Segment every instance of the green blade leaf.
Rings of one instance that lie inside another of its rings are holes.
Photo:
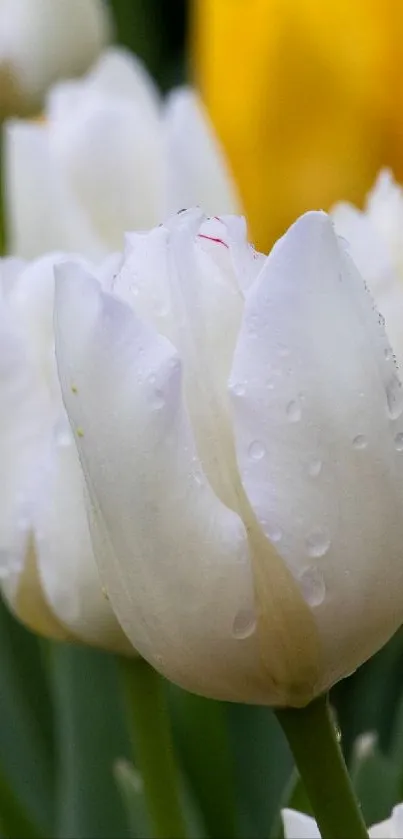
[[[59,644],[54,646],[53,661],[59,761],[58,826],[58,836],[67,839],[105,839],[128,836],[128,826],[125,811],[113,778],[113,768],[118,758],[129,756],[129,743],[123,720],[123,713],[118,686],[116,662],[113,656],[90,649]]]
[[[279,804],[285,786],[292,776],[293,760],[284,736],[274,715],[269,709],[244,705],[228,704],[227,711],[229,718],[233,752],[235,756],[236,787],[239,816],[242,835],[246,839],[265,839],[271,832],[278,816]]]
[[[206,699],[189,693],[171,684],[170,688],[171,706],[174,723],[174,730],[182,762],[194,795],[197,801],[210,837],[225,837],[231,839],[237,835],[236,826],[236,803],[235,778],[226,707],[223,703]]]
[[[356,794],[360,801],[363,813],[367,824],[373,824],[381,821],[389,817],[392,809],[398,801],[399,789],[399,769],[393,762],[381,752],[378,746],[376,735],[370,733],[359,736],[354,746],[350,773]]]
[[[130,832],[131,839],[152,839],[152,833],[147,813],[147,809],[144,797],[144,787],[140,774],[128,760],[120,759],[115,763],[114,770],[114,776],[126,810]]]
[[[13,618],[0,598],[0,764],[6,782],[11,786],[22,805],[37,823],[42,831],[48,835],[52,835],[54,824],[54,748],[52,700],[48,675],[46,668],[46,657],[47,642],[42,641],[26,630]]]

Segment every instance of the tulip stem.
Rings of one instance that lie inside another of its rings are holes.
[[[321,835],[325,839],[339,839],[344,836],[353,839],[368,839],[368,834],[359,805],[354,793],[332,719],[327,696],[322,696],[304,708],[298,709],[278,709],[276,713],[293,753],[296,764],[310,801]]]
[[[162,678],[147,662],[140,658],[129,660],[122,657],[120,661],[129,727],[135,754],[135,764],[141,774],[144,787],[144,795],[155,839],[182,839],[186,834],[178,790],[178,772],[175,761],[168,711],[165,702]]]

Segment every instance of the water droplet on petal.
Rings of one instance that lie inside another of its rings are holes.
[[[236,396],[241,397],[245,395],[246,389],[244,384],[242,383],[237,383],[232,386],[232,388],[233,392]]]
[[[256,628],[256,617],[254,611],[250,609],[239,610],[234,619],[232,631],[235,638],[240,639],[245,639],[251,636],[254,632]]]
[[[400,433],[397,433],[394,439],[394,442],[395,448],[398,452],[402,452],[403,450],[403,432],[398,432]]]
[[[393,353],[391,348],[390,347],[386,347],[384,351],[384,355],[386,360],[388,361],[392,359],[393,357]]]
[[[403,390],[399,378],[394,374],[390,379],[386,387],[386,391],[387,405],[389,417],[393,420],[397,419],[401,414],[403,410]]]
[[[154,304],[154,311],[157,317],[166,317],[168,313],[168,307],[165,301],[164,301],[160,299],[155,299]]]
[[[149,384],[154,384],[156,382],[156,378],[155,374],[150,374],[147,380]]]
[[[298,580],[299,586],[304,599],[308,605],[314,608],[322,604],[325,598],[326,590],[323,574],[317,566],[312,566],[303,571]]]
[[[163,661],[163,656],[160,654],[155,654],[154,657],[155,663],[158,665],[162,665]]]
[[[317,558],[324,556],[330,548],[330,538],[326,529],[318,527],[312,530],[308,535],[306,539],[306,546],[309,556]]]
[[[322,469],[322,462],[320,459],[313,457],[308,463],[307,468],[307,472],[309,476],[313,478],[318,477]]]
[[[287,404],[286,409],[286,413],[287,419],[291,422],[295,423],[300,421],[301,417],[301,408],[299,402],[294,399]]]
[[[256,461],[260,460],[265,456],[266,452],[265,448],[262,442],[258,440],[254,440],[249,446],[248,451],[249,458]]]
[[[56,423],[54,430],[54,439],[57,446],[62,447],[66,447],[72,444],[72,437],[70,428],[67,419],[64,418]]]
[[[164,406],[165,402],[165,398],[163,393],[160,389],[155,389],[152,393],[150,399],[151,406],[155,410],[159,410]]]
[[[290,351],[288,347],[287,346],[283,344],[279,344],[277,348],[278,355],[281,357],[285,358],[289,356],[290,355]]]
[[[368,441],[365,435],[359,434],[358,434],[353,439],[352,443],[354,448],[358,450],[362,450],[368,447]]]
[[[283,534],[282,530],[276,526],[271,526],[267,524],[263,524],[263,530],[268,539],[273,543],[277,543],[281,541]]]

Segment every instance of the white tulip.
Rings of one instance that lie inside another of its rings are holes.
[[[36,0],[0,0],[0,114],[11,113],[25,113],[40,107],[44,93],[56,80],[85,72],[110,38],[111,28],[106,5],[102,0]]]
[[[347,203],[341,203],[335,206],[332,212],[337,231],[347,240],[349,250],[368,286],[377,306],[385,319],[387,333],[397,357],[399,368],[403,365],[403,190],[393,180],[391,173],[386,170],[381,172],[372,191],[368,195],[365,207],[362,211]]]
[[[0,443],[2,470],[0,514],[0,585],[11,607],[18,617],[35,631],[58,638],[69,638],[121,651],[126,650],[129,646],[102,591],[92,549],[86,513],[82,473],[62,401],[55,363],[53,322],[54,266],[63,259],[62,255],[49,255],[29,264],[14,259],[0,261]]]
[[[149,233],[129,234],[123,262],[107,291],[84,267],[73,263],[58,266],[55,307],[56,351],[64,401],[76,439],[93,507],[92,525],[100,573],[122,627],[141,654],[170,679],[197,693],[238,701],[301,705],[353,670],[385,643],[403,620],[403,410],[402,389],[382,326],[363,282],[324,213],[303,215],[265,258],[248,247],[243,222],[239,218],[204,219],[197,210],[179,215]]]
[[[237,212],[239,203],[220,148],[200,102],[191,88],[178,88],[163,104],[151,79],[142,65],[135,57],[120,49],[112,49],[105,53],[85,79],[61,83],[50,92],[44,121],[40,123],[17,121],[10,122],[6,131],[5,154],[6,196],[11,253],[30,259],[53,249],[74,250],[96,260],[114,249],[123,249],[123,234],[128,230],[148,228],[157,224],[168,214],[197,203],[209,214]]]
[[[314,819],[306,814],[290,809],[283,809],[282,816],[285,839],[321,839],[321,835]],[[390,818],[369,828],[368,832],[370,839],[403,839],[403,804],[399,804],[393,808]]]

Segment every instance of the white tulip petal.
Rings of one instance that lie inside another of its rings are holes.
[[[229,172],[228,166],[204,107],[191,88],[180,88],[171,93],[165,105],[164,120],[167,188],[166,201],[166,215],[197,205],[207,214],[238,213],[241,207],[234,180]]]
[[[317,826],[315,819],[305,814],[298,811],[287,808],[281,811],[284,830],[284,835],[285,839],[321,839],[321,835]]]
[[[218,219],[206,220],[195,210],[171,218],[165,227],[160,227],[147,234],[131,234],[128,241],[127,256],[114,284],[113,292],[130,304],[140,316],[170,340],[178,350],[184,366],[184,385],[187,403],[200,457],[209,479],[220,498],[235,510],[237,506],[235,486],[239,483],[228,420],[226,385],[242,315],[243,301],[234,267],[236,263],[233,253],[234,247],[225,222]],[[249,258],[251,272],[256,268],[252,254]],[[236,252],[242,251],[240,243]],[[243,230],[245,250],[247,246]]]
[[[372,293],[376,293],[377,285],[393,274],[393,265],[386,246],[373,226],[371,220],[366,214],[347,203],[339,203],[333,209],[331,214],[338,234],[346,240],[346,246],[352,257],[358,269],[369,285]]]
[[[131,52],[120,47],[113,47],[104,52],[87,78],[87,84],[90,89],[114,97],[125,97],[157,118],[161,102],[161,97],[156,86],[142,61]]]
[[[85,507],[83,478],[67,417],[62,416],[48,458],[41,465],[41,493],[34,504],[33,515],[38,571],[45,597],[54,615],[80,641],[116,651],[126,652],[130,647],[115,617],[101,584],[93,553]]]
[[[208,482],[198,456],[182,394],[180,361],[171,343],[138,319],[126,305],[102,292],[96,282],[87,278],[74,266],[63,266],[63,281],[58,282],[56,306],[56,348],[64,398],[73,428],[94,506],[93,523],[98,563],[114,608],[126,632],[141,654],[169,677],[196,692],[263,703],[270,694],[270,674],[265,674],[257,641],[252,574],[245,526],[237,515],[220,502]]]
[[[52,0],[2,0],[0,8],[0,56],[4,63],[10,67],[31,108],[40,105],[40,99],[48,87],[57,79],[83,73],[96,57],[111,35],[111,23],[106,4],[100,0],[60,0],[56,3]]]
[[[99,235],[108,245],[110,249],[122,249],[123,235],[126,230],[146,228],[158,222],[161,203],[162,177],[162,152],[159,120],[140,105],[123,98],[114,98],[97,92],[88,97],[71,113],[67,110],[60,119],[53,122],[50,135],[51,149],[78,202],[91,220]]]
[[[69,251],[76,249],[96,259],[104,255],[105,248],[71,192],[60,168],[56,165],[49,146],[49,128],[44,124],[12,121],[7,124],[5,135],[5,168],[7,211],[11,252],[28,259],[56,249]]]
[[[24,554],[29,526],[27,503],[27,499],[34,490],[37,481],[38,468],[45,443],[46,431],[42,407],[42,387],[30,363],[23,340],[14,327],[9,306],[4,300],[0,305],[0,397],[1,401],[0,424],[0,456],[2,467],[0,514],[0,578],[4,581],[10,574],[10,564],[20,565]],[[21,492],[23,486],[27,493]],[[20,411],[24,404],[24,412]]]
[[[403,369],[403,284],[400,274],[403,263],[403,248],[399,254],[400,243],[396,228],[398,224],[400,240],[400,232],[403,221],[403,209],[399,212],[395,206],[396,202],[392,199],[392,207],[388,206],[389,192],[386,184],[387,196],[383,195],[384,189],[379,183],[370,199],[372,208],[365,213],[348,204],[337,204],[332,213],[337,232],[346,239],[348,250],[366,282],[379,310],[385,319],[387,333],[401,369]],[[388,222],[382,216],[382,209]],[[403,203],[399,193],[398,200]],[[382,196],[377,191],[381,190]]]
[[[403,484],[403,397],[391,352],[364,284],[334,233],[326,214],[310,213],[300,219],[276,245],[246,299],[244,318],[237,346],[231,378],[237,456],[243,484],[259,522],[298,581],[320,631],[324,665],[320,685],[323,689],[356,667],[385,642],[401,623],[403,604],[403,523],[400,506]],[[246,390],[240,398],[235,391],[238,382],[243,382]],[[340,622],[340,603],[344,614]]]

